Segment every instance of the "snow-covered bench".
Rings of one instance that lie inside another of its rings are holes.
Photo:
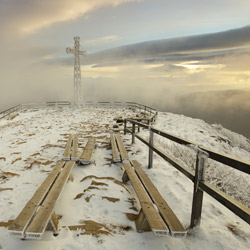
[[[137,195],[140,202],[141,208],[138,216],[136,220],[136,227],[138,232],[153,231],[155,235],[159,236],[163,236],[168,235],[175,237],[185,237],[187,233],[185,229],[182,225],[177,217],[164,199],[161,195],[158,190],[147,175],[143,170],[140,165],[136,160],[131,162],[123,163],[125,171],[122,178],[123,182],[130,180],[133,187]]]
[[[8,228],[9,233],[23,239],[40,239],[45,231],[47,227],[51,227],[55,234],[59,233],[58,232],[57,223],[57,219],[54,210],[55,205],[69,176],[72,169],[75,163],[74,161],[62,162],[64,161],[59,161],[53,170],[39,187],[20,213],[19,214],[14,221]]]
[[[92,137],[91,136],[88,140],[88,141],[78,161],[77,162],[78,164],[87,165],[85,164],[89,164],[93,161],[91,161],[91,157],[93,153],[95,147],[96,139]]]
[[[119,133],[111,133],[110,138],[112,150],[113,159],[112,159],[114,163],[121,162],[127,162],[129,158],[128,159],[128,155],[121,138]]]
[[[66,144],[65,149],[62,160],[65,161],[73,160],[74,161],[78,159],[77,157],[78,149],[78,136],[77,134],[73,136],[71,135],[73,134],[69,134],[69,136]]]
[[[159,236],[170,235],[174,237],[185,237],[187,233],[186,230],[182,225],[179,220],[150,179],[143,170],[140,165],[137,161],[129,161],[129,158],[127,152],[120,136],[120,134],[116,133],[115,134],[111,134],[110,138],[114,163],[118,162],[122,162],[125,170],[122,179],[125,184],[129,179],[136,193],[141,205],[141,209],[138,216],[136,220],[136,227],[138,232],[150,231],[152,230],[155,234]]]

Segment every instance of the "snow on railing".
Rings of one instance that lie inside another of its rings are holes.
[[[246,206],[231,197],[206,181],[204,177],[206,162],[208,158],[226,165],[250,175],[250,162],[238,159],[229,155],[219,153],[199,145],[191,141],[186,140],[176,136],[159,130],[151,126],[132,119],[124,119],[124,135],[127,131],[132,134],[132,144],[135,143],[135,137],[145,144],[149,147],[148,168],[153,168],[153,151],[181,172],[193,182],[194,182],[193,198],[191,219],[190,228],[200,225],[203,197],[203,190],[210,195],[250,225],[250,209]],[[170,140],[176,143],[192,148],[196,153],[196,157],[195,172],[190,169],[184,164],[168,153],[159,148],[154,145],[154,134]],[[142,138],[141,136],[136,133],[136,125],[138,128],[138,132],[140,127],[144,128],[149,130],[149,139]],[[132,129],[127,129],[127,123],[132,123]]]
[[[14,106],[8,109],[1,112],[0,113],[0,119],[1,119],[11,114],[12,113],[19,111],[22,107],[22,105],[18,105]]]
[[[90,107],[99,108],[127,108],[143,113],[148,114],[148,124],[154,122],[157,116],[158,112],[157,110],[148,106],[134,102],[120,102],[116,101],[114,102],[106,101],[102,101],[96,102],[86,101],[84,107],[87,108],[92,108]],[[13,113],[25,108],[37,108],[35,109],[46,107],[72,107],[72,106],[71,102],[67,101],[49,101],[45,102],[35,103],[30,103],[20,104],[10,108],[4,111],[0,112],[0,119],[1,119]]]

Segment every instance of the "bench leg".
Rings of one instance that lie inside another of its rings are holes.
[[[123,183],[125,183],[129,181],[129,179],[128,175],[126,171],[124,171],[122,178]]]
[[[53,235],[56,236],[59,234],[58,225],[59,221],[55,212],[51,215],[51,217],[47,226],[46,230],[51,231],[53,231]]]
[[[137,233],[138,232],[146,232],[151,231],[151,229],[146,218],[144,213],[142,209],[141,209],[137,218],[135,222],[136,224]]]

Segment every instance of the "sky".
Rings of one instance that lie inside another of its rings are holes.
[[[84,99],[95,101],[136,101],[153,106],[163,111],[168,111],[203,119],[211,123],[221,123],[226,127],[250,137],[250,115],[250,1],[246,0],[96,0],[89,1],[84,0],[0,0],[0,109],[23,102],[62,100],[73,100],[73,55],[66,53],[66,47],[73,47],[74,42],[73,37],[80,36],[82,50],[86,51],[86,56],[81,57],[82,80]]]

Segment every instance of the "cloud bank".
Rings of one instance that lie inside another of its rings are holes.
[[[224,53],[233,53],[227,49],[233,49],[242,48],[250,45],[250,26],[246,26],[241,28],[215,33],[206,34],[183,37],[145,42],[123,46],[99,52],[88,55],[83,61],[83,64],[107,64],[109,63],[118,64],[130,61],[146,60],[149,62],[155,60],[158,58],[166,58],[166,60],[183,60],[185,56],[187,60],[200,58],[198,59],[213,57],[221,55]],[[228,50],[224,52],[221,50]]]
[[[221,123],[225,127],[242,134],[249,138],[250,138],[250,133],[249,129],[250,125],[250,119],[249,115],[250,105],[250,91],[230,90],[225,91],[217,91],[194,93],[177,97],[175,104],[166,105],[162,104],[158,104],[160,109],[164,110],[168,109],[175,113],[184,114],[193,117],[202,119],[210,123]]]
[[[6,1],[2,0],[0,3],[0,17],[1,25],[2,29],[7,29],[8,33],[10,26],[15,32],[17,31],[23,34],[31,33],[36,31],[42,28],[47,27],[53,24],[58,22],[62,22],[75,19],[86,14],[91,12],[98,8],[105,6],[116,6],[124,3],[136,1],[137,0],[90,0],[70,0],[72,1],[64,0],[10,0]]]

